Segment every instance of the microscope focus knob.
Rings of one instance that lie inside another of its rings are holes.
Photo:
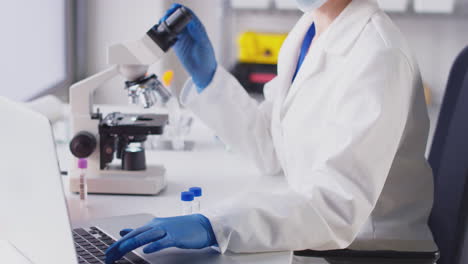
[[[97,146],[97,141],[95,137],[95,136],[88,132],[84,131],[77,133],[73,138],[70,143],[70,150],[73,155],[78,158],[88,158],[95,150]]]

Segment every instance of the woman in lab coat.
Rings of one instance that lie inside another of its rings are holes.
[[[273,193],[246,193],[200,215],[156,219],[151,223],[128,234],[108,251],[108,258],[114,259],[134,248],[147,244],[144,252],[149,253],[169,247],[198,248],[216,245],[220,251],[253,252],[311,249],[324,250],[348,248],[359,249],[397,249],[403,243],[384,243],[390,241],[406,241],[423,240],[432,243],[433,239],[427,224],[433,200],[433,183],[431,170],[424,156],[429,126],[420,73],[414,58],[399,30],[373,0],[295,0],[305,13],[287,37],[279,55],[278,76],[264,87],[265,101],[259,104],[250,97],[232,75],[216,63],[212,47],[201,23],[195,16],[175,47],[177,55],[192,77],[187,83],[181,95],[181,101],[213,129],[222,140],[254,161],[265,175],[284,173],[288,184],[283,190]]]

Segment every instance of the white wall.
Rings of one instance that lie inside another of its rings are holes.
[[[406,37],[411,46],[418,60],[424,81],[427,83],[433,92],[434,102],[436,105],[441,103],[442,101],[448,78],[449,72],[456,57],[464,47],[468,46],[468,16],[450,16],[438,15],[416,16],[392,15],[395,22],[400,28]]]
[[[57,92],[57,88],[61,88],[59,94],[63,94],[64,87],[70,78],[69,74],[67,52],[68,54],[68,18],[68,1],[58,0],[31,1],[27,0],[17,0],[15,1],[0,1],[0,30],[1,34],[0,53],[0,71],[3,78],[0,88],[0,94],[13,100],[26,101],[52,91]],[[34,27],[34,23],[39,25]]]
[[[431,120],[431,125],[429,142],[432,142],[432,137],[436,127],[439,113],[446,87],[450,70],[456,57],[464,47],[468,46],[468,16],[454,15],[455,16],[445,15],[398,15],[394,14],[390,15],[406,37],[418,61],[424,81],[432,91],[433,99],[433,103],[429,109],[429,116]]]
[[[86,5],[87,17],[85,35],[86,41],[84,42],[86,46],[85,51],[85,76],[89,76],[102,70],[107,67],[106,56],[106,47],[112,43],[137,39],[144,35],[153,25],[157,23],[165,10],[163,1],[155,0],[86,0]],[[119,77],[110,81],[96,92],[96,102],[103,103],[127,103],[126,91],[124,89],[124,79]],[[151,71],[159,73],[163,68],[161,64],[157,64],[151,68]]]

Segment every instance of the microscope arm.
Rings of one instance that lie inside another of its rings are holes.
[[[87,115],[88,117],[92,114],[93,110],[93,97],[94,91],[107,81],[111,79],[119,74],[119,66],[115,65],[103,71],[85,79],[71,86],[70,91],[70,98],[71,112],[76,116],[80,116]]]

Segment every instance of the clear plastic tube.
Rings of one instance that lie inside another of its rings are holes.
[[[186,201],[182,201],[182,215],[189,215],[193,213],[192,211],[192,207],[191,202]]]
[[[199,213],[201,208],[200,207],[200,199],[199,197],[195,197],[193,202],[192,203],[192,213],[195,214]]]
[[[168,101],[166,105],[168,109],[169,115],[169,129],[171,140],[172,146],[174,150],[179,151],[184,150],[185,146],[185,142],[184,135],[182,135],[181,130],[181,119],[182,115],[179,103],[176,98],[173,97]]]
[[[80,159],[78,162],[78,167],[80,171],[79,182],[79,186],[80,206],[82,207],[86,207],[87,205],[88,195],[87,176],[87,160],[85,159]]]
[[[82,207],[83,207],[87,206],[88,190],[87,186],[86,169],[81,169],[80,176],[80,184],[79,188],[80,192],[80,203]]]
[[[191,192],[182,192],[181,195],[181,199],[182,215],[188,215],[192,214],[192,203],[194,200],[194,194]]]
[[[203,192],[201,187],[193,187],[189,188],[189,192],[192,192],[194,195],[194,199],[192,203],[192,212],[195,213],[199,213],[201,205],[200,205],[202,194]]]

